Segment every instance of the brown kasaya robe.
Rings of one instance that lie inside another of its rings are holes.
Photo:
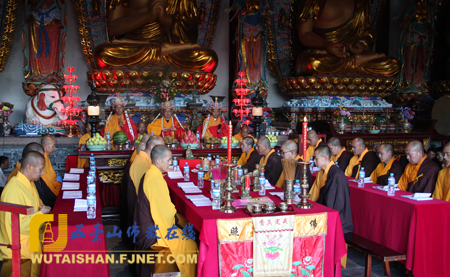
[[[256,150],[254,151],[252,151],[252,152],[248,158],[246,164],[242,166],[243,169],[247,168],[249,173],[254,171],[253,170],[256,168],[256,164],[259,164],[259,160],[260,161],[262,156],[260,156]]]
[[[337,161],[338,163],[339,168],[344,171],[347,167],[350,161],[350,160],[353,156],[350,152],[346,151],[343,151],[341,155]]]
[[[393,173],[394,175],[396,185],[404,172],[404,169],[400,162],[399,162],[395,160],[392,164],[392,165],[387,174],[379,176],[377,182],[379,185],[383,185],[384,186],[388,185],[388,179],[390,175],[390,173]]]

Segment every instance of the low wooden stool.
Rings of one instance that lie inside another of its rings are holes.
[[[390,261],[397,261],[406,260],[406,255],[391,249],[360,236],[350,232],[344,235],[345,241],[347,244],[362,252],[366,253],[365,264],[365,275],[363,276],[370,277],[371,275],[371,270],[372,256],[379,259],[383,261],[384,270],[385,276],[389,277],[391,276],[389,264]]]

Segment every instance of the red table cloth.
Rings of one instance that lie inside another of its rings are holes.
[[[197,207],[189,200],[185,197],[185,193],[177,186],[177,182],[184,182],[183,178],[171,180],[166,176],[165,178],[169,187],[172,201],[176,207],[177,211],[183,214],[186,218],[200,233],[200,243],[198,261],[198,271],[197,276],[209,276],[207,277],[219,276],[218,249],[217,228],[216,219],[238,218],[250,218],[242,209],[238,209],[237,212],[229,214],[214,210],[210,207]],[[325,240],[324,269],[324,276],[341,276],[341,267],[340,260],[346,253],[346,248],[340,218],[338,212],[334,210],[315,203],[313,209],[305,210],[295,208],[296,214],[306,214],[328,212],[327,228],[328,228]],[[266,195],[273,200],[277,206],[281,201],[278,197],[270,195],[269,192],[282,190],[277,188],[274,190],[268,190]],[[210,198],[210,182],[205,182],[205,188],[201,191]],[[192,173],[189,180],[197,184],[197,175]],[[251,192],[251,197],[259,197],[257,193]],[[232,195],[238,200],[238,193]]]
[[[400,195],[412,195],[408,192],[397,191],[394,197],[387,196],[387,192],[373,189],[374,184],[370,183],[366,184],[364,188],[358,188],[356,182],[350,182],[351,205],[354,227],[354,233],[402,253],[406,254],[406,268],[412,271],[414,277],[443,276],[450,276],[450,264],[447,260],[450,249],[450,203],[436,199],[425,201],[417,201],[404,198]]]
[[[400,195],[411,195],[412,193],[397,190],[395,196],[387,196],[387,192],[372,188],[377,184],[366,183],[364,188],[359,188],[353,178],[348,177],[350,189],[350,197],[354,229],[354,233],[397,251],[406,254],[406,268],[412,271],[414,277],[443,276],[450,276],[450,264],[446,260],[450,247],[450,203],[436,199],[424,201],[417,201],[404,198]],[[312,174],[314,180],[316,174]]]
[[[54,220],[51,228],[54,240],[58,239],[58,214],[67,214],[67,244],[64,250],[60,252],[43,253],[46,254],[68,254],[72,262],[72,254],[75,255],[81,254],[85,257],[89,255],[94,257],[94,262],[84,263],[61,263],[62,257],[60,259],[60,263],[56,263],[55,258],[50,264],[42,263],[41,268],[41,276],[47,276],[51,277],[58,276],[62,276],[67,277],[72,276],[76,277],[83,276],[109,276],[109,265],[105,263],[94,263],[98,255],[102,255],[104,260],[107,250],[105,236],[101,215],[101,210],[99,200],[99,190],[98,187],[96,192],[97,198],[96,219],[87,219],[87,212],[73,212],[75,199],[62,199],[63,191],[60,192],[52,212],[54,215]],[[80,177],[80,189],[83,195],[84,200],[87,196],[87,184],[86,180],[88,169],[85,169],[85,171]],[[77,234],[81,236],[83,234],[75,232],[82,231],[85,237],[71,238]],[[84,225],[80,228],[81,224]]]

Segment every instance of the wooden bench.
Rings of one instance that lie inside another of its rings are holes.
[[[365,275],[363,276],[370,277],[371,275],[371,270],[372,256],[379,259],[383,261],[384,270],[385,276],[391,277],[389,262],[392,261],[406,260],[406,255],[396,251],[374,242],[351,232],[344,235],[345,241],[346,243],[354,248],[363,252],[366,254],[365,265]]]

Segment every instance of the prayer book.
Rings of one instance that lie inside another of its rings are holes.
[[[402,197],[413,200],[418,201],[434,200],[433,199],[431,196],[431,193],[415,193],[412,195],[401,195]]]
[[[179,179],[184,178],[184,177],[181,171],[175,171],[177,172],[170,171],[166,172],[168,173],[168,177],[171,179]]]
[[[75,174],[65,173],[64,176],[63,180],[66,181],[78,181],[80,180],[80,176],[79,174]]]
[[[83,174],[84,172],[84,168],[71,168],[69,173],[72,174]]]
[[[67,182],[63,182],[62,185],[61,190],[79,190],[80,186],[80,183]]]
[[[74,208],[74,212],[83,211],[87,211],[87,200],[85,199],[75,199]]]
[[[82,191],[80,190],[76,191],[64,191],[63,194],[62,198],[65,199],[73,199],[82,198]]]

